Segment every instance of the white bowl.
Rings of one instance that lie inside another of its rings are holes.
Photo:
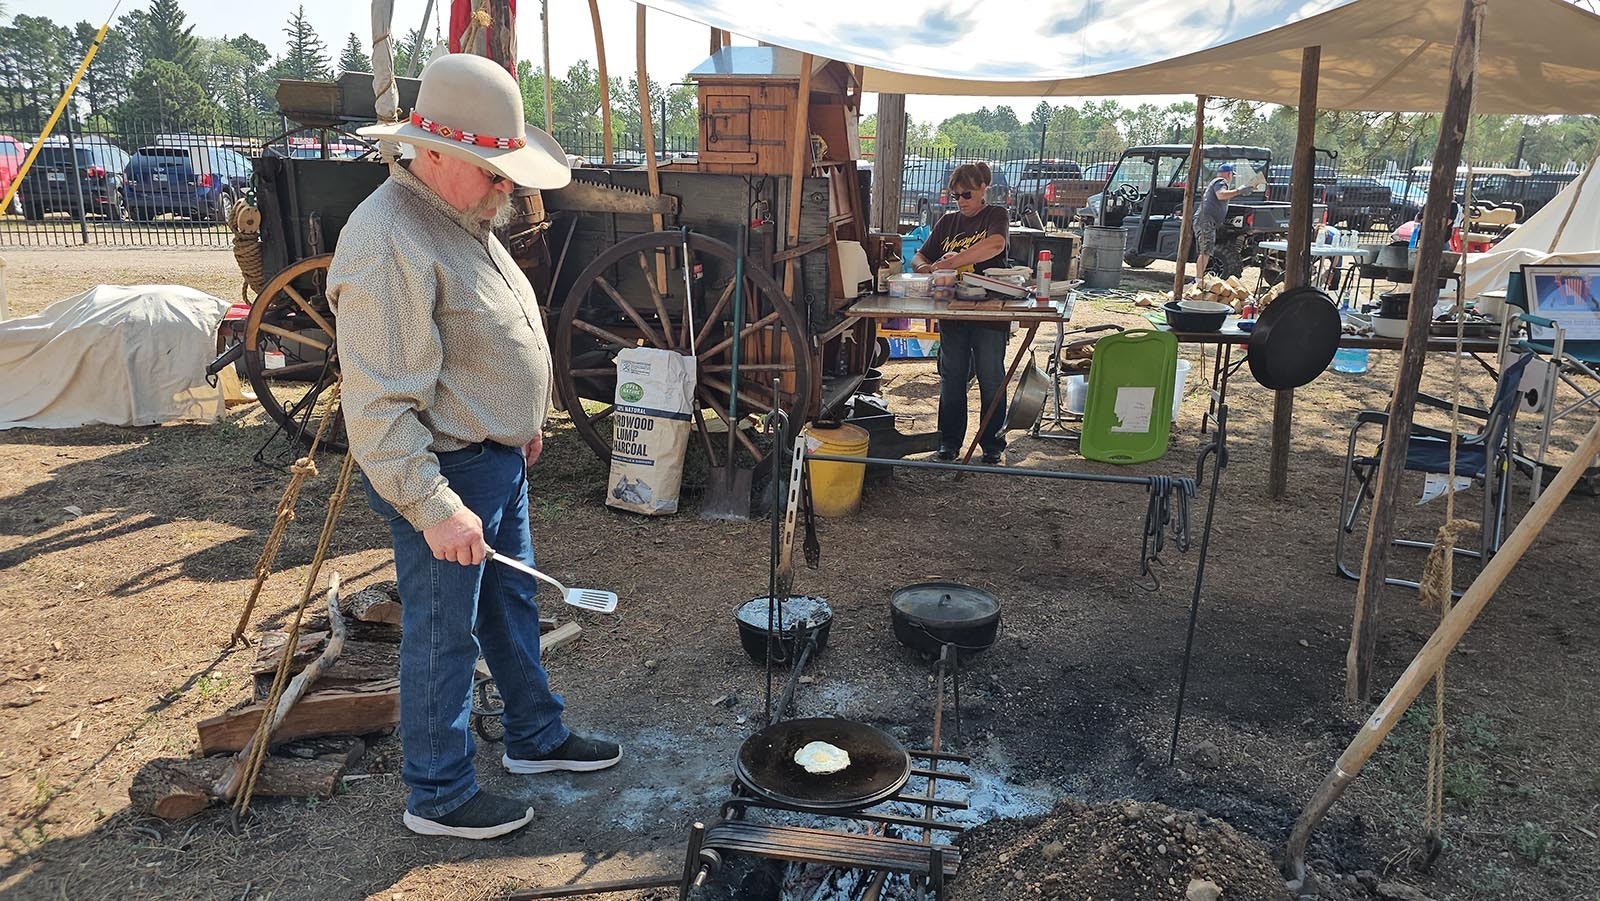
[[[1371,324],[1374,334],[1380,337],[1399,339],[1403,339],[1406,334],[1408,320],[1403,318],[1389,318],[1373,315],[1371,319]]]
[[[1179,307],[1185,311],[1199,313],[1232,313],[1233,309],[1230,305],[1218,302],[1193,299],[1184,299],[1179,301]]]

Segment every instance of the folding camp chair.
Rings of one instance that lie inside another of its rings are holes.
[[[1499,547],[1503,539],[1510,478],[1516,462],[1512,426],[1519,406],[1522,375],[1534,355],[1526,353],[1502,370],[1491,406],[1488,410],[1461,405],[1461,415],[1482,423],[1480,432],[1457,435],[1456,476],[1471,479],[1483,494],[1480,540],[1477,548],[1455,548],[1455,554],[1487,560]],[[1340,575],[1357,580],[1360,574],[1345,560],[1345,548],[1359,521],[1362,508],[1373,495],[1373,482],[1383,447],[1388,419],[1386,411],[1359,412],[1349,438],[1336,544],[1336,565]],[[1449,473],[1449,432],[1414,424],[1408,440],[1405,469],[1414,472],[1444,474]],[[1418,393],[1417,403],[1447,411],[1452,408],[1449,400]],[[1378,427],[1375,446],[1359,449],[1367,425]],[[1395,538],[1395,546],[1430,549],[1433,542]],[[1416,588],[1418,581],[1388,577],[1388,584]]]
[[[1551,430],[1555,423],[1586,406],[1600,411],[1600,340],[1572,340],[1559,320],[1530,313],[1529,295],[1535,288],[1528,281],[1527,266],[1524,271],[1514,272],[1509,276],[1506,300],[1506,324],[1501,330],[1501,359],[1506,359],[1509,353],[1530,353],[1539,356],[1541,363],[1530,376],[1531,406],[1543,410],[1539,425],[1538,448],[1531,461],[1533,476],[1530,497],[1536,497],[1543,487],[1543,474],[1549,450]],[[1578,396],[1563,400],[1557,394],[1562,384]]]

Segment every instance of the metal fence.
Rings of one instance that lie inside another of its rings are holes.
[[[174,132],[153,124],[134,123],[115,128],[87,128],[62,119],[26,175],[11,207],[0,216],[0,246],[177,246],[223,248],[231,246],[232,235],[226,223],[230,206],[253,195],[253,158],[267,153],[305,158],[358,158],[370,152],[371,144],[347,133],[317,130],[243,134]],[[0,194],[9,184],[43,123],[0,116]],[[603,134],[591,130],[557,133],[556,138],[566,150],[597,166],[604,157]],[[654,143],[657,159],[683,162],[695,159],[696,139],[692,136],[659,136]],[[613,157],[618,165],[643,165],[645,155],[638,135],[618,135],[613,142]]]
[[[272,133],[175,133],[156,123],[122,123],[116,127],[87,127],[63,119],[26,176],[12,208],[0,216],[0,246],[91,245],[228,247],[232,236],[226,224],[228,207],[252,192],[252,157],[267,153],[304,157],[359,157],[371,146],[352,135],[318,129],[287,133],[288,123]],[[989,199],[1021,216],[1032,210],[1059,227],[1093,218],[1089,196],[1098,192],[1115,168],[1123,148],[1098,147],[1074,151],[1051,146],[1052,159],[1039,159],[1036,152],[966,149],[942,144],[907,148],[900,211],[903,228],[930,221],[953,207],[946,191],[950,174],[963,162],[987,161],[993,178]],[[1424,201],[1429,177],[1425,166],[1391,162],[1364,168],[1318,162],[1315,197],[1329,209],[1329,224],[1358,231],[1376,239],[1415,217]],[[1564,172],[1509,173],[1503,170],[1478,175],[1472,193],[1477,201],[1518,206],[1519,220],[1536,212],[1576,174]],[[42,122],[0,115],[0,188],[4,188]],[[599,131],[557,130],[557,141],[589,166],[602,164],[605,143]],[[697,160],[695,134],[656,135],[651,151],[658,160],[684,164]],[[614,165],[643,166],[646,152],[639,135],[623,134],[613,140]],[[1287,160],[1271,165],[1266,172],[1268,200],[1288,200]],[[1065,197],[1046,196],[1052,181]],[[870,170],[875,162],[868,157],[861,166]],[[1174,172],[1175,185],[1186,180]]]

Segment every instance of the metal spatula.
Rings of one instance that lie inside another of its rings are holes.
[[[552,577],[513,558],[498,554],[491,549],[487,553],[488,558],[543,581],[555,587],[561,594],[562,600],[569,605],[589,611],[608,614],[616,610],[618,603],[618,596],[613,592],[595,589],[579,588],[570,589]]]

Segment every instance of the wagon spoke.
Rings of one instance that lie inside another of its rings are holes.
[[[761,411],[771,411],[771,399],[762,400],[759,396],[749,393],[742,386],[738,393],[740,403]],[[729,383],[707,377],[702,380],[707,387],[716,389],[724,396],[731,395],[731,387]]]
[[[662,323],[664,332],[669,336],[664,344],[662,339],[630,303],[626,301],[603,276],[594,280],[632,322],[644,333],[647,339],[654,346],[666,349],[676,349],[670,342],[671,323],[665,320]]]
[[[580,319],[574,319],[573,326],[577,329],[600,339],[624,348],[637,346],[637,342],[625,339],[601,327]]]
[[[721,294],[709,313],[703,321],[708,324],[716,322],[727,305],[732,295],[735,284],[735,280],[730,280],[721,293]]]
[[[680,346],[687,346],[687,340],[681,345],[674,342],[673,331],[670,317],[667,311],[663,294],[656,284],[651,269],[650,264],[644,252],[638,252],[637,259],[653,304],[656,309],[666,335],[669,349],[675,349]]]
[[[598,368],[588,368],[572,369],[571,374],[577,378],[603,378],[615,375],[616,371],[615,367],[600,367]]]
[[[283,290],[317,325],[321,329],[331,337],[334,336],[334,327],[314,309],[312,305],[296,290],[292,284],[285,284]]]
[[[781,318],[780,312],[775,310],[756,322],[747,326],[738,336],[742,341],[759,331],[776,322]],[[699,352],[699,356],[706,357],[713,357],[732,346],[734,337],[730,336],[709,349]]]
[[[709,390],[702,386],[696,386],[696,395],[700,397],[702,402],[713,410],[723,422],[728,424],[741,444],[758,460],[762,459],[763,455],[757,446],[733,423],[729,421],[727,410],[718,403]]]
[[[262,321],[259,325],[259,329],[282,339],[291,341],[324,352],[329,351],[329,345],[292,330],[282,328]]]

